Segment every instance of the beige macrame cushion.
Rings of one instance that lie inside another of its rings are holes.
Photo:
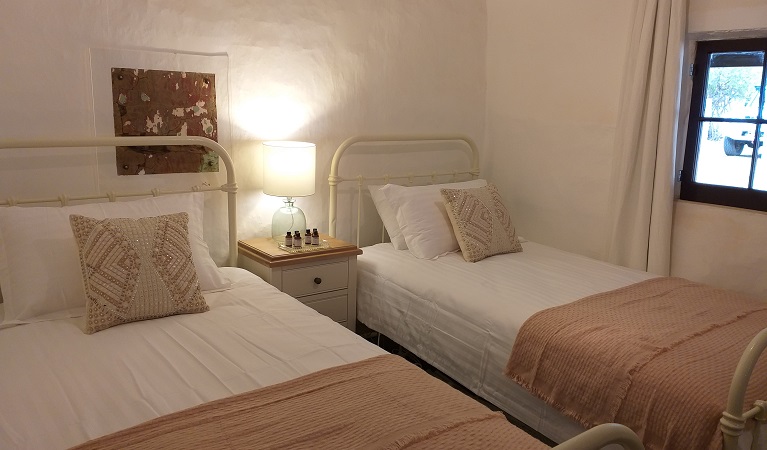
[[[192,256],[188,235],[188,213],[178,213],[167,215],[135,219],[120,218],[99,220],[79,215],[70,215],[70,223],[78,246],[83,280],[86,293],[85,333],[90,334],[120,324],[178,314],[203,312],[209,309],[202,295]]]
[[[493,255],[505,253],[522,252],[522,247],[517,236],[510,216],[495,186],[490,184],[484,187],[465,189],[441,189],[447,212],[464,258],[467,262],[476,262]]]

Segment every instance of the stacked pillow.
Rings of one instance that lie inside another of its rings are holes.
[[[81,270],[78,245],[70,225],[70,215],[78,215],[99,220],[109,218],[124,218],[137,219],[184,212],[188,215],[187,233],[193,264],[201,291],[213,291],[230,287],[230,281],[224,277],[210,256],[208,248],[203,239],[203,193],[175,194],[127,202],[100,203],[63,207],[12,207],[0,208],[0,289],[3,295],[5,315],[2,326],[70,317],[78,317],[84,315],[87,298]]]
[[[466,182],[407,187],[390,184],[382,186],[369,186],[372,198],[395,248],[401,250],[407,249],[417,258],[432,259],[460,249],[467,261],[474,262],[496,254],[523,251],[509,214],[496,188],[481,179]]]
[[[392,184],[370,187],[371,194],[387,231],[396,249],[407,249],[417,258],[432,259],[458,249],[458,244],[453,234],[440,191],[443,187],[468,188],[485,186],[487,181],[479,179],[465,182],[406,187]]]
[[[465,261],[475,262],[497,254],[521,252],[522,248],[508,212],[504,205],[496,187],[492,184],[481,188],[471,189],[442,189],[441,193],[445,202],[447,212]]]

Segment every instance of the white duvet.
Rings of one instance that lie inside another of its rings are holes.
[[[205,402],[295,378],[321,369],[356,361],[385,352],[242,269],[228,268],[226,274],[234,283],[233,289],[204,295],[211,309],[206,313],[176,316],[122,325],[91,335],[84,334],[79,327],[80,319],[66,319],[36,323],[0,330],[0,448],[54,449],[67,447],[179,410]]]
[[[528,241],[523,243],[523,252],[494,256],[475,263],[467,263],[460,253],[452,253],[433,260],[416,259],[406,250],[395,250],[391,244],[380,244],[365,248],[358,260],[358,281],[357,306],[358,320],[375,330],[383,333],[477,394],[560,443],[583,430],[579,425],[558,413],[504,376],[503,372],[519,328],[532,314],[547,308],[567,303],[589,295],[614,289],[654,277],[647,273],[617,266]]]

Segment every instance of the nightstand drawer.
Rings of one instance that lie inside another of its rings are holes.
[[[294,297],[298,297],[337,290],[344,289],[348,286],[348,261],[345,260],[334,263],[317,265],[296,269],[284,270],[282,283],[283,291]]]
[[[355,245],[327,235],[320,235],[324,246],[310,251],[294,252],[281,249],[278,242],[271,238],[264,237],[238,241],[238,265],[257,275],[281,291],[288,294],[336,322],[354,331],[356,324],[356,273],[357,256],[363,252]]]
[[[347,302],[348,300],[346,290],[341,294],[333,292],[310,297],[305,297],[301,299],[306,305],[337,322],[345,322],[347,318]]]

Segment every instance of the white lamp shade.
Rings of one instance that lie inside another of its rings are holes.
[[[296,197],[312,195],[315,193],[315,180],[316,146],[312,143],[289,141],[263,142],[264,154],[264,181],[263,190],[265,194],[283,197]]]

